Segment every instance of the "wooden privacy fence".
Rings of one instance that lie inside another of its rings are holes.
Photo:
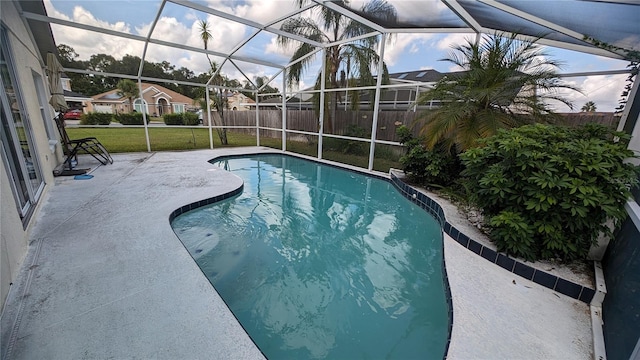
[[[361,110],[357,111],[339,110],[336,114],[336,118],[333,124],[334,131],[330,133],[337,135],[349,135],[369,139],[371,135],[371,130],[373,119],[373,111]],[[401,124],[413,129],[414,135],[418,135],[419,126],[414,126],[415,119],[421,112],[405,111],[383,111],[379,113],[376,135],[376,140],[399,141],[395,131]],[[287,110],[287,129],[296,131],[317,132],[319,128],[317,117],[314,110]],[[593,113],[568,113],[560,114],[565,118],[564,125],[575,126],[589,122],[593,122],[616,128],[619,118],[612,113],[597,112]],[[247,110],[245,111],[228,111],[224,112],[225,120],[225,126],[231,127],[238,126],[251,128],[233,129],[234,132],[255,134],[256,110]],[[260,110],[259,124],[261,128],[282,129],[282,110]],[[275,130],[270,130],[260,129],[261,136],[279,138],[282,132]],[[218,112],[212,112],[214,119],[214,124],[221,124]],[[209,125],[206,117],[203,125]],[[323,133],[328,133],[326,127]]]
[[[370,138],[373,118],[373,111],[346,111],[342,110],[337,112],[333,125],[334,129],[330,134],[341,135],[356,135],[366,138]],[[398,141],[395,131],[398,126],[403,125],[411,126],[417,113],[404,111],[384,111],[379,114],[376,140]],[[318,133],[319,127],[317,116],[313,110],[287,110],[287,129],[297,131]],[[236,132],[255,134],[256,114],[255,109],[245,111],[228,111],[224,113],[225,121],[225,126],[232,127],[237,126],[252,127],[241,129],[232,129]],[[282,129],[282,110],[260,110],[260,116],[259,123],[260,127]],[[260,135],[277,137],[281,136],[280,132],[261,129]],[[220,124],[218,112],[213,112],[214,124]],[[206,117],[203,125],[209,125]],[[325,129],[325,134],[330,132]]]

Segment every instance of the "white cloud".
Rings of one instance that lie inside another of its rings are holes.
[[[71,46],[79,55],[79,60],[88,60],[91,55],[101,53],[108,54],[120,59],[123,55],[130,54],[140,54],[143,48],[142,42],[124,39],[112,36],[70,27],[52,24],[51,27],[57,44],[65,44]],[[50,16],[66,20],[69,20],[106,29],[128,33],[132,33],[129,25],[122,22],[109,23],[98,19],[91,13],[81,6],[75,6],[71,17],[68,16],[56,10],[49,1],[44,1],[47,7],[47,11]]]
[[[566,81],[582,90],[582,94],[574,91],[564,92],[564,95],[573,102],[574,107],[573,111],[580,111],[580,109],[587,101],[593,101],[596,105],[598,111],[611,112],[618,106],[618,102],[625,85],[626,75],[600,75],[573,79]],[[568,111],[567,107],[565,106],[560,108],[556,107],[557,111]]]
[[[143,42],[80,29],[52,24],[52,29],[57,44],[65,44],[71,46],[79,55],[79,60],[88,60],[91,55],[103,53],[119,59],[126,55],[130,55],[142,57]],[[192,12],[188,12],[186,18],[190,19],[191,23],[184,23],[173,17],[161,17],[155,27],[151,38],[202,48],[203,44],[200,37],[199,18]],[[185,67],[197,73],[207,71],[209,67],[205,54],[187,51],[177,48],[172,48],[150,44],[145,60],[153,62],[167,61],[178,67]],[[150,27],[149,23],[136,26],[134,32],[131,25],[121,21],[110,23],[100,19],[80,5],[74,7],[72,16],[68,16],[56,10],[49,0],[45,1],[50,16],[107,29],[144,36],[148,35]],[[246,25],[208,15],[207,20],[211,25],[210,30],[212,37],[208,45],[209,49],[222,52],[228,52],[241,41],[245,38]],[[215,59],[219,64],[222,59]]]
[[[291,42],[285,48],[277,43],[277,36],[274,35],[267,44],[264,49],[265,53],[270,54],[274,54],[282,56],[288,59],[292,57],[298,45],[295,41]]]
[[[436,42],[436,48],[440,50],[445,50],[450,51],[454,46],[467,44],[469,39],[473,41],[474,35],[470,34],[449,34]]]
[[[386,44],[385,49],[384,61],[386,62],[387,66],[394,66],[401,56],[406,56],[407,51],[414,53],[418,51],[420,47],[427,47],[427,41],[434,36],[431,34],[415,34],[401,33],[394,36],[389,43]]]
[[[297,8],[293,0],[273,0],[269,1],[259,0],[247,0],[242,4],[235,7],[234,15],[236,15],[262,24],[266,24],[276,20],[284,15],[294,11]]]

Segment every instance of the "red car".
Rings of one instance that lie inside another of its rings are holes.
[[[83,113],[82,111],[77,109],[73,109],[66,112],[63,117],[66,120],[80,120],[81,117]]]

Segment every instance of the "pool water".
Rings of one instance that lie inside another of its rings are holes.
[[[268,359],[443,359],[448,335],[448,311],[442,272],[442,234],[438,223],[424,211],[404,198],[387,181],[285,155],[259,155],[244,158],[227,158],[212,163],[236,174],[244,180],[244,191],[236,197],[190,211],[175,218],[172,225],[177,235],[252,339]]]

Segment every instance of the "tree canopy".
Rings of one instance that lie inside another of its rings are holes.
[[[78,55],[72,47],[61,43],[58,47],[61,63],[64,67],[113,73],[133,75],[137,75],[140,64],[141,58],[136,56],[126,55],[119,60],[108,54],[94,54],[87,60],[78,60]],[[210,73],[204,73],[197,75],[191,70],[185,67],[178,67],[166,61],[155,63],[145,60],[143,69],[142,76],[163,79],[192,82],[205,84],[210,77]],[[74,73],[68,72],[67,76],[71,79],[72,91],[91,96],[117,88],[119,78]],[[155,83],[192,98],[197,98],[197,87],[172,83],[146,81],[151,83]]]
[[[548,122],[553,119],[554,113],[550,102],[560,102],[572,108],[570,101],[563,97],[559,90],[578,90],[572,86],[561,81],[556,70],[561,64],[551,58],[536,44],[536,40],[519,40],[516,33],[508,37],[502,34],[484,35],[479,43],[468,39],[466,44],[454,46],[449,58],[441,59],[460,67],[463,71],[451,74],[438,81],[434,87],[420,96],[419,103],[426,104],[436,100],[442,104],[435,110],[422,114],[423,125],[420,133],[425,136],[427,146],[431,148],[437,144],[463,151],[476,145],[476,140],[494,135],[501,129],[508,129],[534,122]]]
[[[375,79],[372,73],[372,66],[378,65],[381,60],[376,48],[380,40],[380,36],[373,35],[353,41],[331,46],[325,49],[326,70],[325,87],[329,89],[346,85],[352,78],[362,85],[375,85]],[[314,17],[299,16],[287,19],[281,26],[281,30],[321,43],[331,43],[345,40],[375,32],[370,28],[326,7],[322,7]],[[297,41],[285,36],[278,36],[277,43],[284,47],[291,45],[296,46],[291,61],[299,60],[287,70],[287,80],[289,85],[298,84],[304,71],[315,58],[307,56],[317,49],[311,44]],[[375,18],[381,18],[394,22],[397,16],[395,8],[383,0],[373,0],[364,4],[361,9],[362,14]],[[335,91],[325,98],[324,107],[330,111],[325,111],[325,129],[329,132],[333,131],[332,121],[335,117],[338,103],[342,95]],[[318,110],[320,106],[318,94],[314,94],[314,102]],[[316,80],[315,88],[320,89],[321,75]],[[308,0],[296,0],[297,5],[303,6]],[[347,5],[347,0],[335,1],[341,6]],[[387,73],[385,65],[383,73]],[[340,80],[338,74],[343,74]]]

